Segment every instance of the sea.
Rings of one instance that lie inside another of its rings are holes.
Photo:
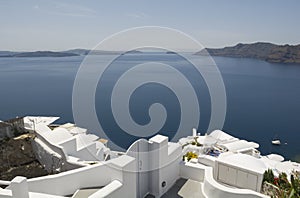
[[[212,58],[222,77],[226,93],[226,112],[225,121],[221,130],[239,138],[259,143],[262,154],[276,153],[282,155],[287,159],[300,161],[300,65],[289,64],[271,63],[256,59],[221,57],[212,57]],[[0,121],[20,116],[32,115],[57,116],[61,117],[57,123],[74,122],[72,107],[72,95],[75,77],[86,56],[76,56],[72,57],[39,57],[17,58],[0,58]],[[175,54],[157,53],[130,54],[121,56],[114,60],[99,79],[95,93],[95,107],[98,119],[104,131],[109,131],[111,140],[118,144],[125,149],[134,141],[139,138],[124,133],[115,120],[111,109],[110,98],[115,84],[122,75],[135,65],[146,62],[160,62],[174,67],[184,75],[192,85],[198,97],[201,115],[197,129],[201,134],[209,133],[208,129],[211,113],[211,99],[207,84],[200,75],[196,75],[196,70],[192,68],[189,62]],[[130,114],[135,122],[140,125],[145,125],[150,122],[149,107],[154,103],[159,103],[164,106],[167,114],[166,122],[158,133],[162,133],[172,139],[181,121],[180,101],[169,87],[154,82],[148,83],[133,91],[129,104]],[[100,61],[109,59],[111,55],[95,55]],[[280,139],[282,144],[278,146],[272,145],[271,141],[275,138]],[[95,132],[95,129],[86,125],[89,130]],[[174,86],[181,83],[174,79]],[[203,57],[204,63],[208,57]]]

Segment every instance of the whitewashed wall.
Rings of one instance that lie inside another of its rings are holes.
[[[36,138],[30,143],[32,143],[32,147],[34,151],[35,155],[37,159],[45,168],[49,173],[55,172],[55,170],[65,171],[75,169],[83,166],[78,164],[72,163],[67,162],[67,157],[62,147],[54,145],[53,145],[47,141],[41,136],[38,133]]]
[[[126,172],[122,170],[130,170],[135,168],[135,159],[128,156],[122,156],[105,163],[81,168],[65,172],[59,174],[36,178],[28,180],[28,185],[29,191],[33,192],[37,192],[63,196],[68,195],[75,193],[77,189],[92,187],[98,187],[105,186],[114,180],[118,180],[123,184],[121,192],[130,195],[130,197],[135,197],[136,188],[135,183],[135,178],[136,176],[134,172]]]
[[[214,179],[213,174],[213,169],[214,168],[199,164],[194,164],[190,162],[182,162],[181,164],[180,173],[181,177],[188,179],[192,179],[201,182],[203,182],[202,191],[204,197],[211,198],[222,198],[226,197],[235,198],[267,198],[268,196],[261,194],[251,190],[234,188],[227,187],[219,183]]]

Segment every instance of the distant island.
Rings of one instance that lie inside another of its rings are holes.
[[[207,52],[212,56],[236,57],[239,58],[252,58],[264,60],[268,62],[277,63],[293,63],[300,64],[300,45],[278,45],[270,43],[260,42],[249,44],[244,44],[240,43],[234,46],[230,47],[226,47],[217,49],[211,48],[207,48],[204,50],[197,52],[196,55],[208,55]]]
[[[121,55],[130,54],[141,54],[144,52],[136,50],[132,50],[130,51],[129,51],[121,53]]]
[[[38,51],[34,52],[29,52],[17,53],[9,56],[12,57],[63,57],[74,56],[78,56],[78,54],[62,52],[43,51]]]
[[[175,52],[171,51],[167,51],[166,54],[177,54]]]
[[[230,57],[245,58],[251,58],[260,59],[268,62],[277,63],[291,63],[300,64],[300,45],[278,45],[270,43],[262,42],[256,42],[258,43],[244,44],[240,43],[234,46],[221,48],[207,48],[194,54],[197,55],[205,55],[218,56]],[[130,52],[114,51],[95,50],[81,49],[73,49],[69,50],[56,52],[52,51],[19,52],[7,51],[0,51],[0,58],[17,57],[66,57],[75,56],[98,55],[115,55],[122,54],[120,55],[129,54],[140,54],[145,52],[136,50],[128,51]],[[167,51],[166,54],[174,54],[174,52]]]
[[[119,51],[108,51],[98,50],[78,49],[73,49],[69,50],[56,52],[52,51],[44,51],[26,52],[22,52],[4,51],[0,51],[0,58],[19,57],[65,57],[76,56],[95,55],[113,55],[124,54],[123,52]],[[125,53],[135,54],[144,53],[142,52],[137,50],[133,50]]]
[[[1,51],[0,54],[0,58],[20,57],[64,57],[75,56],[79,56],[78,54],[65,52],[59,52],[45,51],[27,52],[17,52]]]

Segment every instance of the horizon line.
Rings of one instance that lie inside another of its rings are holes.
[[[83,48],[79,47],[73,47],[75,48],[60,49],[62,50],[52,49],[44,49],[26,50],[16,50],[4,49],[0,49],[0,52],[18,52],[22,53],[31,52],[47,52],[45,51],[54,52],[63,52],[71,50],[88,50],[90,51],[94,49]],[[300,45],[300,43],[296,44],[289,44],[287,43],[281,44],[265,41],[256,41],[254,42],[239,42],[235,44],[222,46],[223,47],[205,47],[205,49],[219,49],[227,47],[233,47],[239,44],[255,44],[259,43],[272,44],[280,46],[286,46],[284,45],[295,46]],[[116,52],[125,52],[122,50],[96,50],[96,49],[93,51],[99,51]],[[179,49],[179,51],[187,52],[189,51],[193,51],[193,49]],[[139,51],[138,49],[135,50]]]

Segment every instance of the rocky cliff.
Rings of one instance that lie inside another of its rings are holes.
[[[231,47],[226,47],[217,49],[209,48],[206,49],[208,53],[212,56],[225,56],[229,57],[250,58],[255,58],[263,60],[270,62],[281,63],[293,63],[300,64],[300,45],[277,45],[270,43],[257,42],[259,43],[245,44],[241,44],[241,43]],[[205,55],[205,50],[195,53],[198,55]]]

